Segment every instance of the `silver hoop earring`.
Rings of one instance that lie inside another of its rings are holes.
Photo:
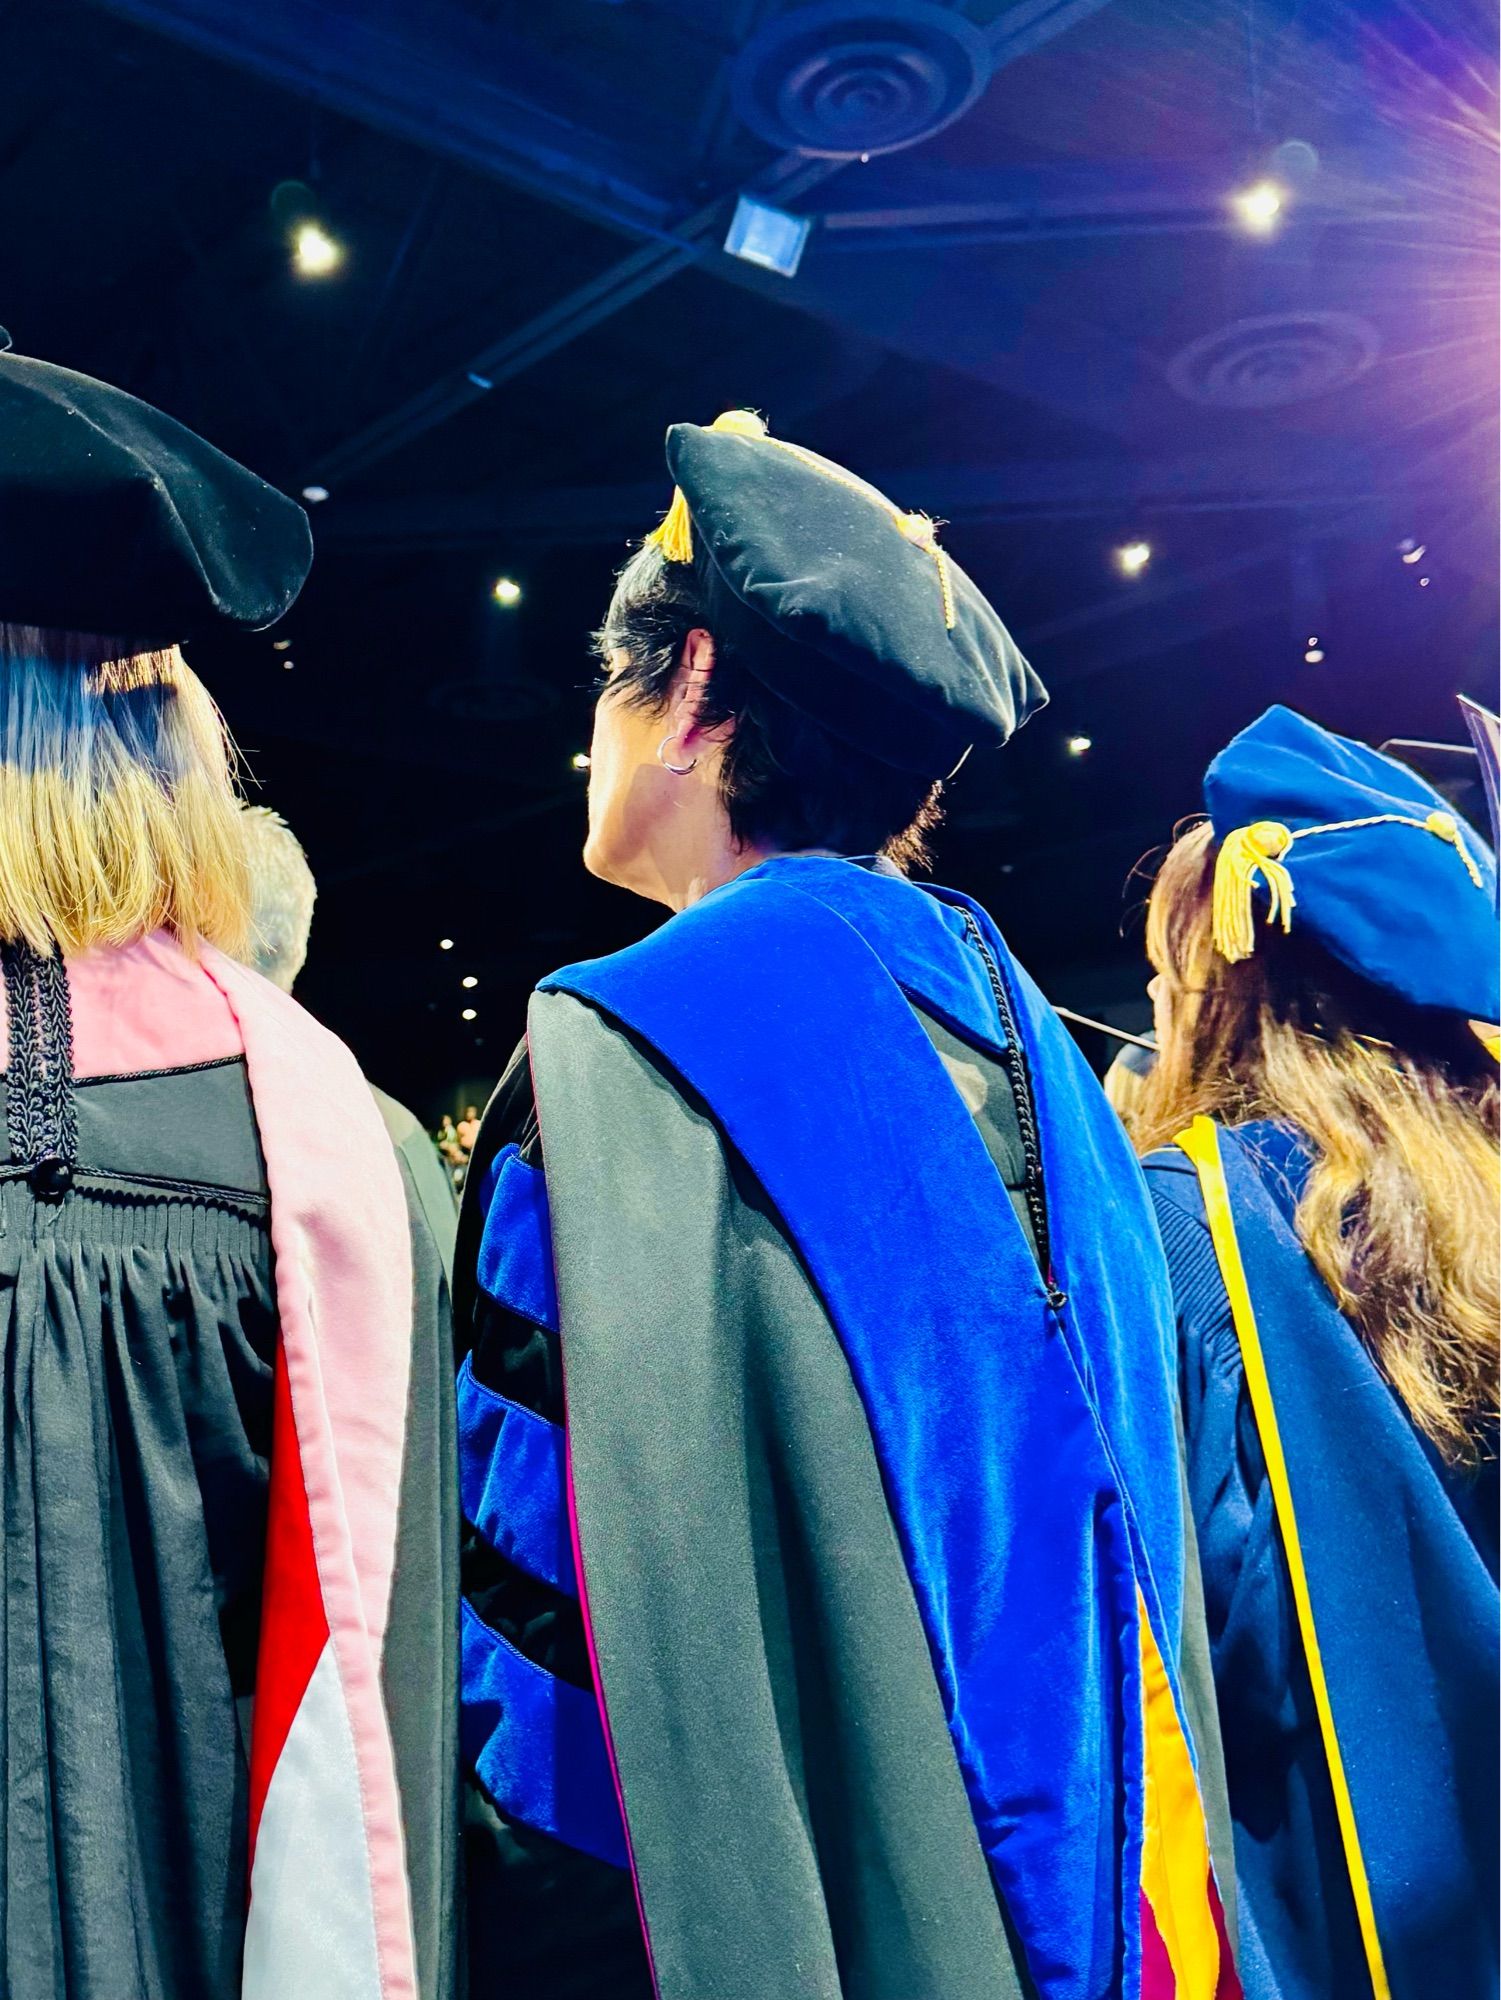
[[[663,738],[656,751],[657,760],[671,774],[680,776],[689,774],[695,769],[698,760],[695,756],[687,765],[679,766],[668,761],[664,754],[669,744],[676,740],[677,732],[673,732]]]

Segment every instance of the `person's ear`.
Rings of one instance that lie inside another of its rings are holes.
[[[716,661],[715,641],[706,629],[695,627],[688,633],[677,673],[671,715],[674,737],[685,753],[693,756],[706,746],[726,741],[733,732],[733,720],[706,727],[701,721]]]

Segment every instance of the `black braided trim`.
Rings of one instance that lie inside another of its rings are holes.
[[[9,1147],[12,1159],[27,1171],[38,1156],[40,1136],[40,1054],[32,966],[35,956],[23,942],[0,942],[0,966],[3,970],[8,1026],[7,1106]]]
[[[66,1191],[77,1154],[77,1112],[73,1089],[73,1036],[67,973],[59,951],[42,956],[22,939],[0,942],[8,1020],[7,1123],[12,1160],[26,1171],[40,1167],[51,1177],[46,1191],[55,1195]]]

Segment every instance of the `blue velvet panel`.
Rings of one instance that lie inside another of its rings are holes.
[[[502,1307],[539,1326],[558,1331],[558,1309],[544,1173],[522,1161],[518,1148],[510,1144],[498,1154],[487,1178],[492,1186],[477,1262],[479,1286]]]
[[[1043,1117],[1055,1274],[1070,1302],[1055,1315],[998,1173],[904,992],[994,1047],[1002,1035],[983,966],[955,911],[907,882],[816,857],[787,857],[747,873],[622,955],[560,972],[544,984],[596,1003],[650,1043],[704,1100],[778,1208],[829,1310],[864,1401],[978,1830],[1042,2000],[1087,2000],[1139,1991],[1140,1697],[1136,1588],[1143,1591],[1169,1672],[1177,1656],[1182,1554],[1168,1280],[1142,1179],[1117,1124],[1072,1043],[992,934],[992,948],[1016,990],[1018,1022]]]
[[[465,1518],[496,1551],[530,1575],[573,1596],[578,1596],[567,1503],[566,1440],[561,1428],[476,1381],[470,1356],[465,1356],[457,1381],[460,1493]]]
[[[1304,1253],[1267,1171],[1265,1126],[1219,1135],[1237,1234],[1275,1405],[1329,1694],[1394,2000],[1426,2000],[1429,1995],[1492,1996],[1497,1991],[1498,1878],[1501,1874],[1497,1659],[1501,1614],[1496,1579],[1456,1505],[1457,1475],[1442,1473]],[[1253,1910],[1276,1957],[1277,1913]],[[1344,1868],[1338,1853],[1304,1857],[1309,1874],[1320,1862]],[[1267,1839],[1265,1826],[1237,1829],[1237,1839]],[[1240,1747],[1226,1739],[1233,1771]]]
[[[618,1868],[628,1866],[624,1829],[600,1716],[593,1695],[562,1681],[531,1662],[488,1627],[467,1602],[461,1605],[462,1755],[497,1806],[510,1817]]]

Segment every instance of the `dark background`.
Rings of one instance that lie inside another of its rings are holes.
[[[279,633],[189,650],[226,712],[262,798],[287,814],[322,885],[302,998],[351,1042],[372,1076],[428,1113],[492,1080],[521,1027],[527,988],[546,969],[638,937],[658,913],[584,877],[579,861],[593,625],[619,560],[666,506],[662,430],[742,404],[949,523],[942,539],[998,604],[1054,698],[1005,752],[973,760],[954,787],[936,872],[983,897],[1054,999],[1141,1022],[1137,863],[1194,806],[1207,757],[1274,699],[1353,735],[1459,738],[1454,693],[1496,701],[1495,21],[1490,7],[1070,0],[824,9],[735,0],[147,0],[0,10],[0,315],[21,350],[102,375],[150,398],[291,491],[323,484],[313,581]],[[720,251],[735,195],[750,187],[817,221],[796,277],[765,273]],[[346,248],[339,270],[316,280],[293,270],[288,233],[311,214]],[[1227,197],[1270,174],[1288,197],[1270,236],[1242,230]],[[1111,552],[1139,535],[1154,551],[1140,578],[1121,577]],[[510,612],[488,595],[501,573],[525,589]],[[868,161],[808,151],[871,142]]]

